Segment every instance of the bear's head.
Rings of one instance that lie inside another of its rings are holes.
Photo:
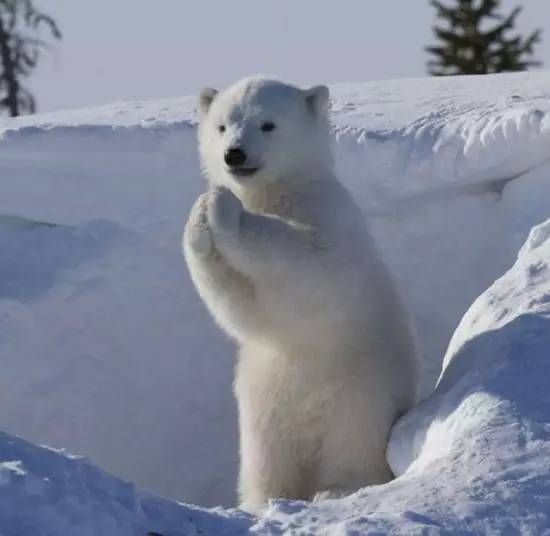
[[[277,181],[309,180],[320,170],[328,170],[331,165],[328,114],[328,87],[318,86],[305,90],[275,80],[257,77],[242,80],[222,92],[207,87],[201,91],[199,102],[199,149],[203,171],[211,182],[235,190],[261,187]]]

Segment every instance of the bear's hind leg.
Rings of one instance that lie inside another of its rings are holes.
[[[313,472],[302,467],[295,457],[294,449],[290,446],[280,442],[274,442],[270,444],[269,452],[260,452],[249,437],[241,440],[241,464],[239,476],[239,488],[240,506],[243,510],[254,513],[260,512],[267,504],[269,500],[278,498],[300,500],[310,500],[315,490],[315,485],[313,481]]]
[[[389,431],[394,418],[394,411],[391,402],[385,398],[383,393],[376,393],[375,388],[365,389],[360,387],[346,392],[341,392],[341,396],[335,401],[327,421],[327,429],[322,445],[318,488],[315,496],[316,500],[341,497],[352,493],[365,486],[386,483],[394,478],[386,459],[386,450]]]
[[[310,500],[312,496],[312,491],[308,485],[306,485],[306,480],[298,474],[291,474],[287,471],[286,475],[278,474],[265,468],[258,468],[242,467],[239,478],[239,486],[240,508],[245,511],[252,513],[259,513],[262,509],[266,507],[270,499],[279,499]]]

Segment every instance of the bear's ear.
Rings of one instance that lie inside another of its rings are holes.
[[[215,89],[207,87],[202,89],[199,95],[199,109],[202,115],[207,113],[213,101],[218,93],[219,92]]]
[[[304,91],[306,102],[308,106],[315,115],[319,115],[326,114],[328,110],[329,90],[327,86],[323,85],[318,85]]]

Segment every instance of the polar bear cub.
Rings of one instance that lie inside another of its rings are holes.
[[[393,478],[385,457],[388,434],[396,418],[414,404],[417,380],[416,356],[407,318],[369,233],[361,211],[334,175],[329,139],[328,90],[324,85],[305,90],[274,80],[256,77],[243,80],[221,92],[206,88],[200,95],[199,149],[203,171],[208,180],[208,191],[199,197],[192,210],[184,234],[184,252],[194,284],[218,324],[238,343],[239,351],[234,388],[239,408],[240,456],[239,490],[242,509],[258,513],[270,498],[308,499],[343,495],[369,484],[380,484]]]

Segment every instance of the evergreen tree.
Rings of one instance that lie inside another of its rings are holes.
[[[433,30],[441,44],[427,47],[427,51],[434,56],[427,64],[429,73],[435,76],[467,74],[483,74],[510,71],[522,71],[534,66],[539,66],[540,62],[532,60],[534,45],[540,41],[541,30],[536,30],[524,39],[511,33],[522,8],[515,8],[507,17],[496,12],[501,6],[501,0],[457,0],[457,5],[452,7],[444,5],[440,0],[430,0],[431,5],[437,9],[437,17],[447,22],[447,27],[434,26]]]
[[[22,79],[29,77],[38,64],[42,51],[48,47],[47,43],[42,39],[40,32],[43,27],[54,39],[61,39],[61,33],[55,21],[49,16],[36,9],[32,0],[0,0],[0,110],[5,108],[12,117],[25,113],[33,113],[36,109],[36,101],[31,92],[22,85]]]

